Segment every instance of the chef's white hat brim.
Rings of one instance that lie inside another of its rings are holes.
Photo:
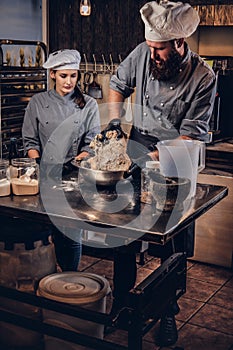
[[[145,36],[146,40],[154,41],[159,42],[167,41],[175,39],[186,38],[192,35],[196,30],[198,26],[200,19],[197,11],[193,8],[187,3],[166,1],[162,0],[159,5],[156,1],[149,2],[144,5],[140,10],[141,16],[143,21],[145,25]]]
[[[78,70],[80,65],[81,59],[80,53],[76,50],[68,49],[63,49],[65,50],[61,50],[51,53],[49,56],[47,60],[43,65],[44,68],[49,69],[59,70],[68,69]]]

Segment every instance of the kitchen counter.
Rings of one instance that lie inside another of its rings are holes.
[[[232,214],[233,206],[233,172],[207,167],[198,176],[198,182],[224,186],[228,187],[228,196],[220,202],[211,210],[206,213],[196,220],[195,231],[195,247],[194,256],[192,259],[201,262],[232,268],[233,266],[233,233],[232,229],[233,223],[233,218]]]
[[[193,259],[201,262],[232,268],[233,266],[233,234],[232,229],[233,221],[232,210],[233,206],[232,202],[233,196],[233,141],[232,137],[227,139],[218,141],[213,144],[207,145],[206,150],[206,167],[202,172],[198,174],[198,182],[225,186],[228,188],[228,196],[210,211],[203,215],[196,221],[195,236],[195,249]]]
[[[227,173],[233,174],[233,139],[229,138],[221,141],[216,142],[213,144],[208,145],[206,148],[206,167],[207,169],[220,170]]]
[[[211,151],[220,151],[229,152],[233,153],[233,139],[226,139],[228,140],[224,140],[217,142],[216,142],[207,146],[207,149]]]

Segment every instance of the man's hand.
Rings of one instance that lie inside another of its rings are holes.
[[[103,141],[108,139],[107,134],[108,132],[112,131],[116,131],[117,133],[117,137],[118,139],[124,137],[126,138],[127,136],[123,130],[122,131],[121,124],[121,120],[119,118],[115,118],[110,121],[106,127],[101,133],[101,134],[103,137]]]
[[[138,174],[142,171],[140,170],[145,167],[147,161],[151,161],[153,159],[148,155],[150,154],[146,154],[134,160],[131,164],[129,168],[124,174],[124,178],[127,178],[132,175],[133,176]]]

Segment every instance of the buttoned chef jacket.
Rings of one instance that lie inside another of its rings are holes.
[[[147,134],[155,137],[159,140],[177,138],[180,134],[204,141],[208,141],[209,121],[212,113],[216,91],[216,78],[212,69],[206,64],[202,58],[190,50],[186,43],[187,53],[183,60],[181,69],[177,77],[168,81],[159,81],[150,74],[150,50],[145,41],[136,47],[119,66],[115,75],[112,76],[110,83],[110,88],[120,93],[126,98],[132,95],[136,86],[136,91],[134,111],[134,126]]]
[[[24,146],[26,152],[31,149],[35,149],[39,151],[40,155],[46,153],[44,160],[50,163],[63,163],[76,156],[82,151],[86,151],[90,152],[89,144],[96,134],[100,132],[100,122],[98,106],[96,100],[88,95],[84,95],[86,104],[82,110],[71,97],[73,92],[64,96],[60,96],[54,88],[48,91],[33,95],[26,109],[24,119],[22,131]]]

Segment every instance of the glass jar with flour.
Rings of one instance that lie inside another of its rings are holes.
[[[39,191],[39,169],[35,159],[31,158],[16,158],[11,160],[11,180],[12,190],[13,194],[18,195],[36,195]]]
[[[0,159],[0,197],[10,195],[11,191],[9,173],[9,161],[5,159]]]
[[[150,180],[151,182],[150,172],[159,172],[159,161],[147,161],[146,164],[145,168],[142,169],[141,176],[141,202],[144,203],[148,204],[152,204],[153,197],[151,191]]]

